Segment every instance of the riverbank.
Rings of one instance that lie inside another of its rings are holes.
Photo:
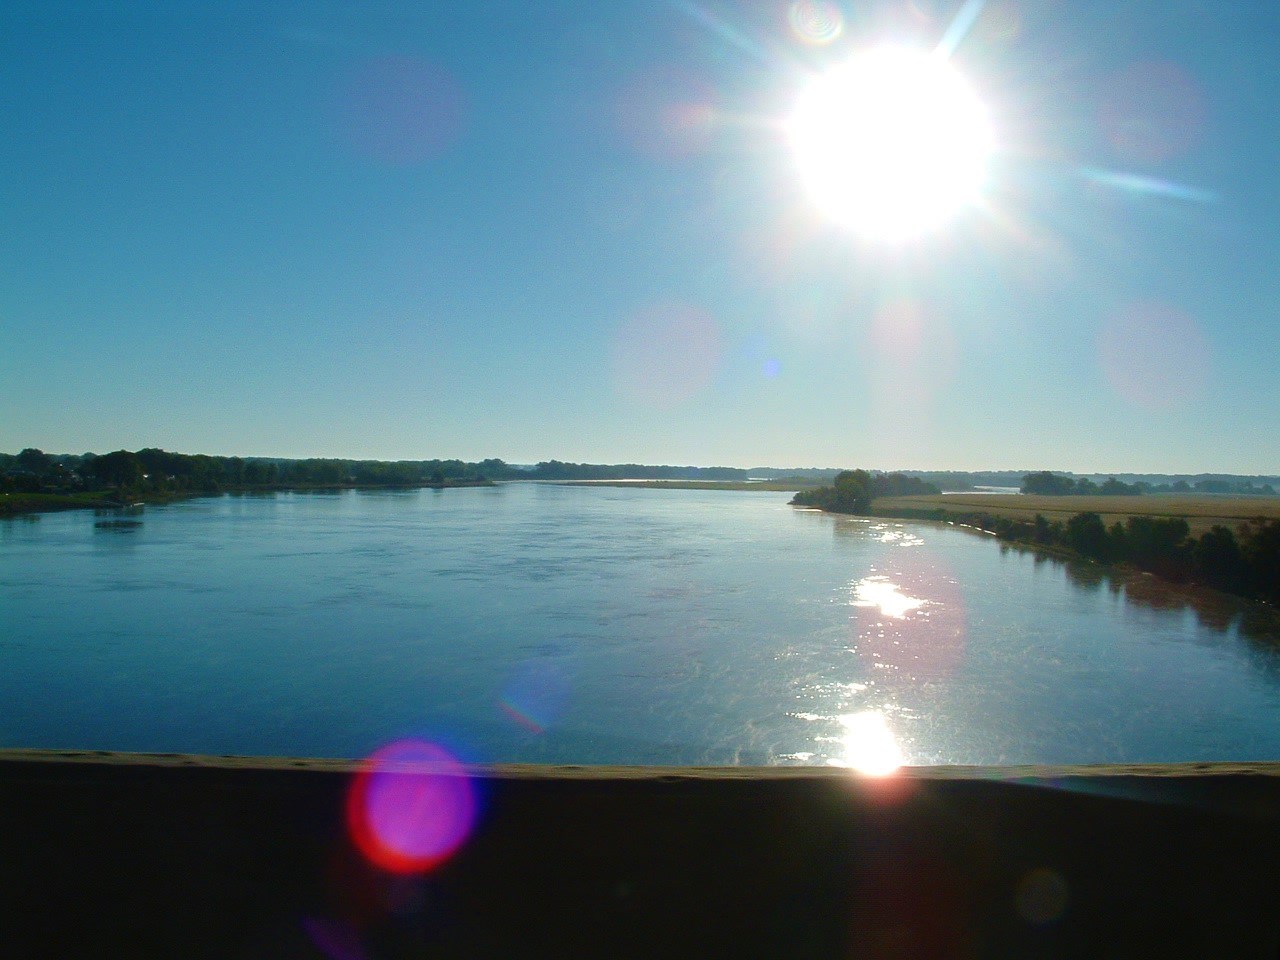
[[[1280,502],[1266,498],[1236,498],[1192,497],[983,497],[920,496],[878,498],[855,511],[834,511],[867,517],[952,523],[993,534],[1003,543],[1017,545],[1057,557],[1153,575],[1174,584],[1201,586],[1272,606],[1280,606],[1280,584],[1275,577],[1280,546]],[[1066,501],[1083,510],[1073,513],[1058,508],[1050,517],[1033,507],[1044,501]],[[1135,512],[1155,499],[1155,510]],[[985,509],[992,500],[1002,501],[993,509]],[[1026,506],[1008,501],[1033,501]],[[1240,508],[1241,500],[1253,507]]]
[[[449,480],[409,484],[309,484],[245,485],[206,491],[169,491],[127,492],[123,501],[116,492],[108,490],[69,494],[31,493],[0,493],[0,517],[14,516],[23,514],[81,509],[105,509],[120,508],[137,504],[165,504],[193,498],[230,494],[292,492],[319,492],[349,490],[384,490],[439,489],[459,487],[486,487],[495,485],[493,481],[485,479],[467,480]]]

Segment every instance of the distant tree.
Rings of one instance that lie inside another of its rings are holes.
[[[1072,478],[1054,474],[1048,470],[1036,473],[1024,475],[1021,491],[1026,494],[1048,495],[1053,496],[1070,494],[1076,491],[1076,483]]]
[[[144,473],[143,466],[136,454],[122,450],[95,457],[90,466],[92,473],[101,483],[122,489],[136,488],[141,485]]]
[[[1098,492],[1103,495],[1136,495],[1142,493],[1142,486],[1138,485],[1128,485],[1113,477],[1110,478],[1101,485]]]
[[[824,486],[798,492],[791,502],[797,505],[817,507],[821,509],[844,513],[865,514],[869,509],[872,496],[871,487],[872,479],[870,474],[864,470],[842,471],[836,475],[831,486]]]
[[[1233,485],[1227,481],[1212,479],[1206,479],[1195,484],[1194,490],[1199,493],[1222,494],[1233,492]]]
[[[851,471],[843,471],[837,475],[834,482],[835,500],[835,509],[856,513],[864,513],[869,509],[871,497],[871,476],[867,471],[859,469]]]
[[[53,457],[36,448],[25,448],[16,456],[16,464],[19,469],[39,477],[43,477],[56,465]]]
[[[917,477],[898,473],[876,475],[871,478],[869,488],[871,497],[927,495],[941,493],[939,487],[932,483],[927,482]]]

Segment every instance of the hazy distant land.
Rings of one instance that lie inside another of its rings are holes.
[[[387,461],[314,458],[229,457],[173,453],[156,448],[95,454],[49,454],[32,447],[15,454],[0,453],[0,515],[63,509],[113,507],[136,502],[161,502],[190,495],[283,490],[483,486],[502,481],[535,480],[548,482],[609,484],[680,489],[811,491],[833,482],[840,471],[830,467],[711,467],[633,464],[590,464],[549,460],[530,465],[513,464],[494,458],[473,462],[449,459]],[[1274,496],[1280,476],[1248,477],[1223,474],[1159,475],[1122,474],[1104,479],[1101,475],[1033,473],[1010,471],[912,471],[890,474],[873,470],[879,488],[876,497],[952,493],[943,500],[878,500],[877,511],[962,511],[975,508],[1025,519],[1037,512],[1058,515],[1093,509],[1089,497],[1056,496],[1032,502],[1024,495],[1012,499],[983,494],[979,503],[954,493],[985,487],[1015,487],[1042,480],[1058,491],[1132,493],[1139,504],[1120,503],[1117,497],[1104,498],[1106,514],[1178,515],[1194,519],[1197,531],[1219,522],[1280,515],[1280,498],[1267,502],[1263,495]],[[1250,495],[1247,504],[1230,502],[1222,495]]]
[[[554,481],[559,484],[569,486],[584,486],[629,488],[707,490],[744,491],[752,490],[759,491],[792,492],[822,486],[820,479],[788,478],[741,481],[639,479]]]

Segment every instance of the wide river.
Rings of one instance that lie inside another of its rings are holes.
[[[1280,759],[1280,630],[1271,614],[1217,597],[1180,593],[1145,576],[1123,580],[1001,546],[994,538],[947,526],[839,518],[787,506],[788,494],[509,484],[493,488],[227,496],[197,499],[127,514],[68,512],[0,521],[0,746],[355,757],[402,737],[426,738],[474,761],[653,764],[963,764]]]

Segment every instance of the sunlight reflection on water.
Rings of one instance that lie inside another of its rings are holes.
[[[883,615],[899,619],[904,618],[907,613],[924,605],[927,601],[909,596],[901,592],[900,588],[882,576],[869,576],[855,583],[853,606],[878,608]]]
[[[881,543],[905,547],[920,546],[924,545],[924,540],[899,524],[892,526],[880,524],[871,528],[877,535],[873,538]]]
[[[898,770],[904,764],[904,756],[884,716],[880,711],[870,710],[838,718],[844,730],[842,742],[844,748],[842,757],[829,759],[828,764],[835,766],[847,766],[868,776],[886,776]]]
[[[778,493],[510,485],[393,497],[355,493],[196,500],[147,508],[144,525],[124,534],[95,528],[92,513],[0,522],[0,581],[7,631],[0,638],[0,689],[6,746],[362,757],[404,737],[446,741],[480,761],[691,764],[851,762],[848,717],[872,712],[884,721],[851,721],[861,744],[890,732],[905,764],[1150,761],[1280,756],[1280,630],[1272,613],[1088,565],[1066,565],[951,526],[848,519],[796,510]]]

